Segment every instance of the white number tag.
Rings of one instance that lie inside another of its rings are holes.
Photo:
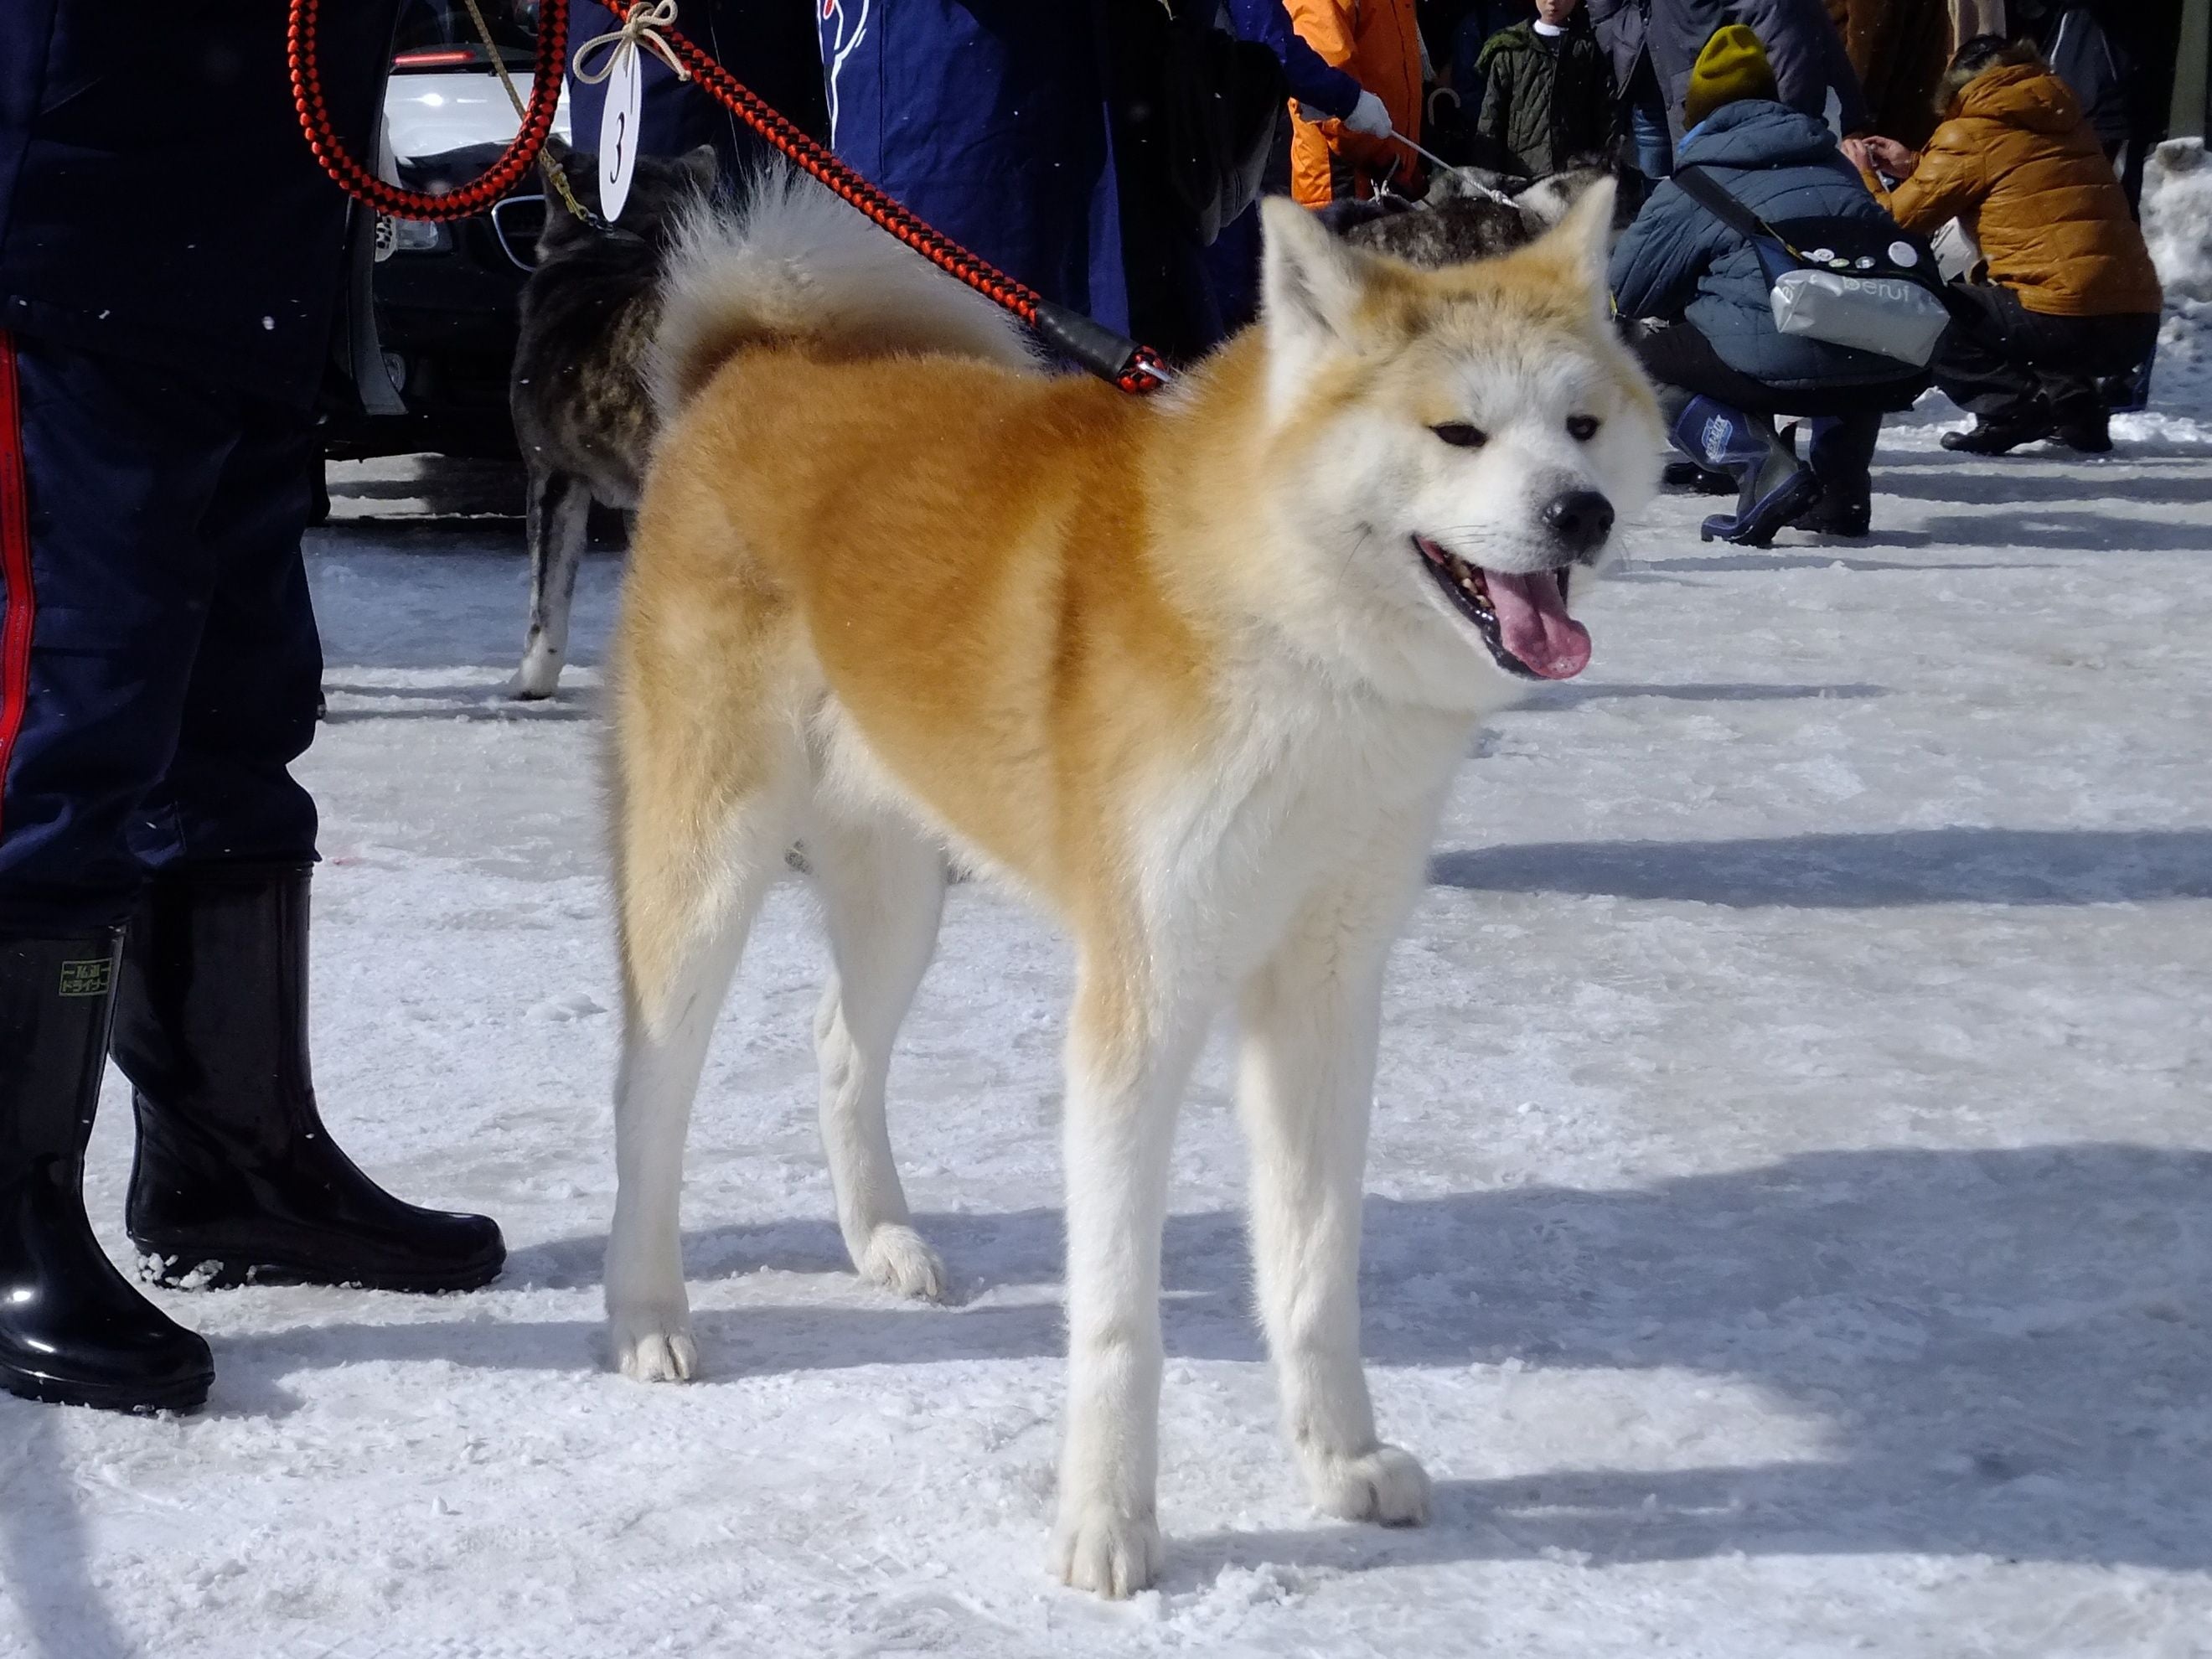
[[[638,52],[626,39],[615,46],[609,74],[599,137],[599,191],[601,215],[610,222],[617,219],[624,205],[634,172],[641,105],[641,78]]]

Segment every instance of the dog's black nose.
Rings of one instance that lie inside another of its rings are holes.
[[[1558,538],[1577,555],[1589,553],[1602,544],[1608,536],[1615,520],[1614,508],[1603,495],[1587,489],[1565,492],[1556,497],[1543,509],[1542,520]]]

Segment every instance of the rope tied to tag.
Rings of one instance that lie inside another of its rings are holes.
[[[589,39],[575,48],[570,61],[572,72],[578,82],[593,85],[605,81],[613,71],[621,48],[625,43],[634,50],[650,49],[681,79],[690,80],[690,71],[659,30],[673,27],[678,16],[677,0],[635,0],[619,28]],[[595,69],[586,67],[586,61],[594,52],[605,49],[605,59]]]

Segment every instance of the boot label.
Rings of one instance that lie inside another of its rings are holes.
[[[108,957],[61,963],[58,994],[64,997],[93,997],[107,995],[112,988],[112,963]]]

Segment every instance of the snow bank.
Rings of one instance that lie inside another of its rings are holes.
[[[2172,140],[2159,147],[2148,159],[2142,208],[2143,228],[2154,261],[2170,296],[2212,302],[2212,167],[2202,138]]]

